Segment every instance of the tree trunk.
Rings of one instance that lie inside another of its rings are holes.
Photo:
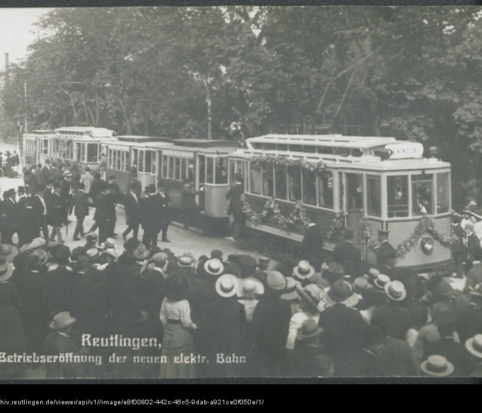
[[[16,122],[17,132],[17,137],[19,152],[19,170],[21,171],[25,162],[24,158],[23,137],[22,127],[19,120]]]

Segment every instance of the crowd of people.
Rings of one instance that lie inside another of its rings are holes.
[[[362,261],[360,251],[353,246],[354,230],[344,228],[344,238],[328,258],[322,251],[323,231],[315,221],[307,229],[298,258],[277,262],[267,257],[254,258],[251,254],[225,254],[221,249],[196,257],[190,252],[179,254],[158,246],[158,234],[166,243],[169,220],[169,200],[162,188],[147,187],[142,199],[138,182],[132,175],[128,194],[122,196],[113,176],[106,182],[88,170],[83,175],[73,168],[65,175],[61,165],[26,166],[25,187],[5,192],[0,208],[0,377],[23,377],[26,369],[45,368],[47,378],[157,377],[166,378],[228,377],[311,377],[482,376],[482,249],[473,249],[470,256],[463,256],[462,277],[466,280],[463,291],[455,290],[445,275],[440,273],[424,279],[406,269],[397,268],[397,252],[390,244],[388,231],[380,231],[376,266],[368,266]],[[115,244],[115,204],[124,203],[127,222],[122,252]],[[85,245],[71,249],[65,245],[59,228],[69,223],[69,212],[77,217],[73,238],[85,237]],[[94,227],[84,232],[83,221],[91,206],[95,206]],[[227,197],[237,200],[239,188]],[[139,225],[144,232],[139,240]]]

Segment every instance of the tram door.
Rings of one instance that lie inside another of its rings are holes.
[[[364,192],[363,176],[362,174],[344,173],[345,177],[344,182],[344,202],[346,203],[344,207],[348,215],[346,225],[352,228],[355,233],[355,237],[353,241],[356,246],[362,246],[362,231],[360,221],[364,217],[363,208]]]
[[[197,154],[197,171],[196,175],[195,188],[197,192],[202,188],[206,181],[206,155]],[[201,211],[205,211],[205,190],[199,194],[198,199],[198,203]]]

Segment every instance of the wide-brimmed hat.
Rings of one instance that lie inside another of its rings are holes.
[[[320,312],[318,305],[325,293],[323,288],[315,284],[310,284],[302,288],[299,285],[297,288],[297,292],[302,302],[308,304],[312,311],[316,312]]]
[[[282,291],[286,289],[287,283],[286,279],[283,274],[278,271],[270,271],[267,275],[266,282],[269,288],[273,290],[281,292]]]
[[[13,268],[11,264],[10,263],[6,261],[5,257],[1,256],[0,257],[0,282],[2,282],[6,281],[11,277],[13,272]]]
[[[391,281],[389,276],[382,274],[380,274],[375,280],[374,282],[375,286],[382,290],[385,290],[385,286]]]
[[[115,250],[111,248],[108,248],[103,251],[102,251],[101,255],[107,255],[111,256],[114,260],[116,260],[118,256]]]
[[[87,249],[86,255],[88,259],[91,263],[96,260],[100,258],[100,253],[98,249],[96,248],[92,248],[88,250]]]
[[[286,277],[287,284],[283,294],[280,298],[284,300],[289,301],[295,300],[300,298],[298,293],[297,291],[297,287],[298,283],[297,282],[294,278],[290,277]]]
[[[53,329],[58,330],[65,328],[77,321],[75,318],[71,317],[70,313],[66,311],[56,314],[52,321],[49,325],[49,327]]]
[[[140,241],[134,238],[130,238],[123,244],[123,248],[128,251],[132,253],[140,244]]]
[[[438,355],[429,356],[427,360],[421,363],[421,370],[425,373],[431,376],[439,377],[443,377],[448,376],[454,372],[454,365],[448,361],[445,357]]]
[[[46,264],[48,261],[48,256],[47,252],[42,249],[38,249],[34,251],[33,251],[31,255],[31,256],[35,256],[39,257],[40,260],[39,267]]]
[[[231,297],[237,294],[240,288],[240,280],[235,276],[231,274],[225,274],[221,276],[216,280],[215,288],[217,293],[222,297]]]
[[[303,322],[301,328],[298,330],[297,339],[301,340],[306,339],[308,339],[316,336],[322,333],[323,329],[318,326],[314,319],[308,319]]]
[[[359,277],[355,279],[353,283],[353,288],[355,292],[355,293],[360,294],[367,289],[371,287],[366,278],[362,277]]]
[[[178,260],[178,265],[183,268],[191,268],[193,264],[193,258],[188,256],[180,256]]]
[[[299,262],[297,266],[293,269],[293,274],[297,277],[301,279],[307,279],[314,275],[315,271],[315,269],[308,261],[304,260]]]
[[[115,247],[115,240],[112,238],[107,238],[105,242],[101,244],[101,247],[107,249],[114,249]]]
[[[218,259],[211,259],[207,261],[206,261],[204,265],[204,268],[206,272],[207,273],[214,276],[218,276],[222,274],[224,270],[224,266],[222,262]]]
[[[165,287],[165,294],[168,299],[172,301],[179,301],[188,298],[189,289],[189,285],[186,279],[181,275],[174,275],[176,276],[170,277],[166,280]]]
[[[401,301],[405,299],[407,295],[407,292],[404,285],[399,281],[392,281],[394,282],[390,282],[385,285],[385,291],[388,297],[392,300],[397,301]]]
[[[359,296],[352,291],[351,284],[344,280],[338,280],[333,284],[325,298],[326,302],[332,305],[338,303],[342,303],[349,307],[354,307],[359,301]]]
[[[150,252],[149,251],[144,244],[140,244],[133,252],[133,254],[137,259],[142,260],[143,260],[149,257]]]
[[[478,334],[473,337],[467,340],[465,344],[467,350],[475,356],[479,358],[482,358],[482,334]]]
[[[372,281],[376,279],[381,274],[379,270],[375,268],[370,268],[367,274],[364,275],[364,278],[368,278],[367,279]]]
[[[157,267],[160,267],[161,265],[165,265],[165,264],[168,260],[168,256],[167,254],[163,252],[161,252],[154,254],[152,257],[152,259]]]
[[[237,292],[237,297],[245,297],[251,295],[262,295],[264,292],[264,287],[261,281],[253,277],[249,277],[240,281],[240,287]]]
[[[11,245],[6,244],[2,244],[0,250],[0,254],[4,256],[8,262],[12,262],[15,256],[18,255],[19,251],[17,248]]]

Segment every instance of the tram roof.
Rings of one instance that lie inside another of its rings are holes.
[[[105,143],[110,147],[114,148],[115,147],[123,147],[130,148],[128,147],[147,149],[151,148],[152,149],[156,149],[171,148],[175,145],[171,142],[149,142],[125,141],[114,139],[109,141]]]
[[[94,138],[107,138],[114,137],[114,131],[105,128],[87,127],[63,127],[55,129],[55,132],[59,134],[64,134],[68,135],[81,136],[89,134]]]
[[[193,148],[210,148],[225,147],[229,147],[232,151],[237,145],[235,141],[227,140],[218,140],[196,139],[176,139],[172,142],[177,146],[185,146]]]
[[[124,135],[122,136],[117,136],[116,138],[121,141],[132,142],[137,142],[141,143],[146,142],[172,142],[173,139],[168,137],[143,136],[129,135]]]
[[[264,136],[249,138],[246,141],[250,143],[274,143],[313,146],[325,146],[341,148],[360,149],[369,149],[392,143],[401,142],[392,137],[377,137],[355,136],[344,136],[340,134],[320,135],[292,135],[270,134]]]
[[[52,134],[56,133],[52,130],[34,130],[29,133],[26,134],[37,134],[46,135]]]

